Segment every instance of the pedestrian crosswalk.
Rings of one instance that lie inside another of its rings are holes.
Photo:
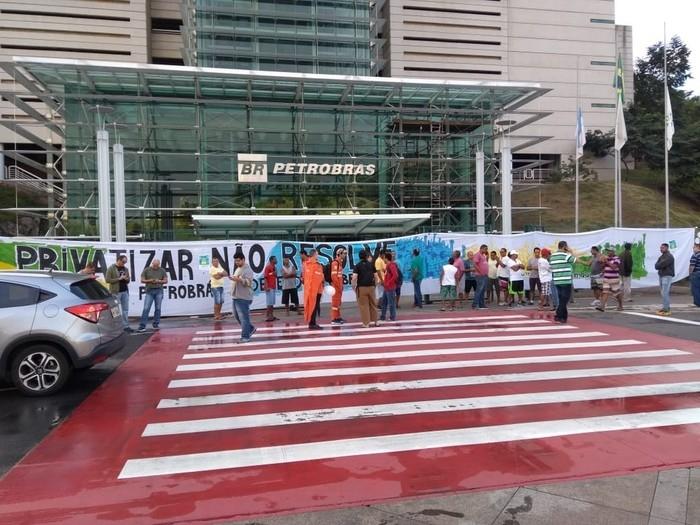
[[[261,327],[250,344],[236,345],[236,328],[198,331],[184,348],[156,408],[148,414],[139,438],[132,445],[118,477],[123,479],[289,465],[301,462],[354,458],[361,464],[384,454],[424,454],[428,451],[585,434],[597,436],[612,432],[700,424],[700,357],[686,348],[650,343],[638,333],[617,332],[615,328],[554,324],[550,319],[511,314],[414,318],[365,330],[357,323],[311,333],[302,326]]]

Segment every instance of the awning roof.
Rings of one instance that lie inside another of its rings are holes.
[[[491,81],[448,80],[315,74],[191,67],[85,60],[23,57],[13,57],[13,62],[0,65],[6,72],[20,81],[37,96],[65,99],[144,97],[154,99],[194,99],[204,103],[214,103],[221,100],[289,104],[311,104],[337,106],[352,106],[388,107],[400,110],[439,108],[448,112],[471,110],[501,113],[514,111],[550,90],[536,83]],[[39,81],[40,86],[32,86],[31,77]]]
[[[383,234],[394,234],[401,235],[409,232],[432,216],[428,212],[419,214],[387,214],[365,215],[352,214],[326,215],[193,215],[194,227],[201,233],[224,234],[230,237],[281,236],[295,235],[308,236],[361,236]]]

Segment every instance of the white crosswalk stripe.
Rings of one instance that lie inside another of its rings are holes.
[[[468,334],[489,334],[539,332],[552,332],[571,331],[577,327],[562,325],[549,325],[545,326],[512,328],[480,329],[438,330],[411,334],[407,333],[391,334],[367,334],[348,336],[326,336],[311,338],[302,338],[284,341],[290,350],[307,349],[323,349],[324,347],[316,344],[307,346],[291,346],[300,343],[332,343],[333,348],[340,346],[347,348],[352,346],[337,344],[349,341],[357,342],[354,347],[363,347],[378,340],[388,344],[414,344],[416,336],[421,337]],[[203,356],[210,357],[254,354],[258,350],[248,350],[262,346],[270,346],[281,347],[280,342],[261,341],[248,343],[243,346],[235,343],[221,343],[189,345],[188,350],[197,352],[185,356],[185,358],[193,359],[202,358]],[[242,348],[238,351],[209,353],[199,352],[202,350],[217,349],[222,348]],[[276,350],[265,350],[260,352],[272,353]],[[450,340],[444,339],[433,340],[437,342]],[[460,342],[474,342],[472,341],[464,341],[461,337]],[[407,336],[413,339],[406,340]]]
[[[392,323],[391,327],[414,327],[429,323],[441,323],[445,325],[469,323],[481,323],[486,322],[491,323],[503,321],[522,319],[527,319],[528,316],[524,315],[508,314],[510,315],[500,315],[453,317],[436,317],[418,318]],[[258,327],[258,332],[294,332],[305,331],[305,326],[295,325],[269,326]],[[240,328],[227,329],[202,330],[194,332],[198,335],[215,335],[229,333],[240,333]],[[362,322],[350,322],[332,328],[340,331],[352,328],[356,328],[361,326]]]
[[[518,319],[516,320],[503,320],[495,322],[477,322],[469,321],[446,323],[408,324],[403,324],[396,322],[386,323],[376,327],[372,326],[369,330],[361,330],[357,323],[350,323],[339,326],[332,326],[323,332],[315,330],[300,329],[282,332],[266,331],[261,327],[257,329],[256,338],[274,339],[278,341],[285,338],[295,339],[303,335],[312,335],[319,336],[320,334],[338,337],[347,334],[359,334],[369,332],[373,334],[386,332],[397,333],[422,331],[434,328],[453,329],[461,327],[465,329],[480,327],[484,329],[500,327],[532,325],[553,326],[553,322],[542,319]],[[231,334],[227,331],[206,336],[197,336],[192,338],[192,342],[218,342],[228,340],[236,340],[240,338],[240,332]]]
[[[458,355],[477,353],[496,353],[558,349],[564,346],[568,348],[589,348],[601,346],[602,341],[586,342],[566,342],[526,345],[513,344],[502,346],[458,348],[444,348],[410,351],[377,352],[357,354],[325,354],[307,357],[289,357],[253,360],[216,362],[179,365],[175,370],[179,372],[224,369],[233,368],[247,368],[263,366],[318,363],[332,361],[339,362],[343,361],[380,360],[414,357]],[[613,344],[617,346],[642,344],[637,340],[615,340]],[[579,338],[604,335],[598,332],[587,332],[569,335]],[[520,338],[487,338],[491,341],[514,341]],[[453,340],[437,340],[442,342],[455,343],[463,342],[462,338]],[[407,346],[417,346],[425,341],[415,342]],[[330,346],[321,348],[325,350],[331,350],[336,347]],[[362,345],[351,345],[353,349],[362,348]],[[314,347],[308,347],[306,351],[314,351]],[[467,339],[480,339],[478,338],[463,338]],[[342,349],[347,350],[348,346]],[[279,350],[273,353],[280,353]],[[298,352],[298,348],[293,351]]]
[[[594,361],[617,360],[687,355],[687,352],[676,350],[647,350],[643,351],[609,352],[597,353],[518,357],[516,358],[477,359],[450,361],[437,361],[395,365],[370,366],[346,368],[316,369],[309,369],[268,373],[247,374],[172,380],[169,384],[169,388],[181,388],[262,382],[295,379],[352,376],[435,370],[444,370],[477,367],[519,365],[545,363],[569,363],[585,361]],[[637,341],[618,341],[618,346],[622,344],[637,344]],[[599,346],[586,343],[585,347]]]
[[[449,377],[433,379],[379,383],[356,384],[297,389],[253,392],[204,396],[174,399],[164,399],[159,403],[158,408],[173,408],[229,404],[320,396],[359,394],[379,391],[410,390],[511,382],[556,380],[577,378],[666,373],[692,371],[700,370],[700,362],[655,365],[561,370],[461,377]]]
[[[410,451],[522,440],[574,435],[595,432],[603,432],[694,424],[700,423],[700,408],[693,408],[618,415],[532,422],[493,426],[419,432],[277,446],[187,454],[128,460],[119,475],[120,479],[170,474],[198,472],[325,459],[337,457],[348,457],[402,451]]]
[[[373,405],[367,406],[331,407],[315,410],[308,410],[261,414],[249,416],[237,416],[148,424],[142,436],[169,435],[273,426],[311,423],[325,421],[335,421],[423,413],[452,412],[480,409],[556,403],[562,403],[647,396],[653,396],[700,392],[700,382],[679,383],[621,387],[545,392],[529,392],[525,394],[494,395],[484,397],[458,398]]]
[[[444,335],[474,333],[498,333],[521,332],[573,330],[578,327],[571,325],[544,324],[536,321],[537,326],[524,326],[512,327],[508,326],[488,328],[484,327],[477,328],[457,327],[457,329],[447,329],[443,326],[441,330],[428,330],[419,332],[411,331],[402,331],[387,333],[378,332],[382,327],[362,332],[356,332],[351,335],[342,335],[332,332],[314,332],[315,337],[291,337],[284,342],[291,344],[326,341],[361,341],[384,340],[417,336],[424,337],[435,335]],[[195,350],[217,348],[228,348],[240,346],[236,343],[228,342],[219,342],[219,339],[213,338],[204,343],[188,346],[188,350]],[[264,340],[254,340],[245,344],[246,348],[266,345],[270,345],[272,341]],[[279,339],[274,343],[279,344]],[[427,327],[422,325],[421,329]]]

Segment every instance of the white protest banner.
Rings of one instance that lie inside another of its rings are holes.
[[[359,260],[359,252],[364,249],[376,257],[381,249],[390,249],[396,253],[396,260],[404,276],[403,295],[413,294],[409,271],[413,248],[419,248],[425,262],[425,278],[422,284],[423,293],[434,294],[438,292],[440,270],[454,250],[476,252],[481,244],[487,244],[490,251],[503,247],[517,250],[522,260],[529,259],[535,246],[555,251],[559,240],[566,240],[578,261],[575,267],[575,288],[589,288],[589,268],[585,263],[590,257],[590,246],[613,246],[620,254],[626,241],[631,243],[634,261],[633,288],[658,286],[658,278],[654,266],[659,254],[660,243],[667,242],[676,260],[676,281],[686,277],[694,236],[694,229],[611,229],[577,234],[562,234],[535,232],[507,236],[469,233],[425,234],[369,241],[312,243],[288,241],[200,241],[169,243],[100,243],[73,241],[57,241],[39,238],[0,238],[0,269],[49,269],[74,272],[83,268],[88,261],[96,262],[98,274],[103,274],[119,254],[126,254],[132,279],[130,286],[130,312],[135,316],[140,310],[144,290],[138,277],[154,258],[159,258],[169,277],[163,304],[163,315],[191,315],[212,313],[212,302],[209,284],[208,263],[216,256],[227,273],[233,269],[233,256],[237,251],[243,253],[256,276],[253,308],[265,307],[265,298],[262,289],[262,271],[269,257],[275,255],[279,266],[286,256],[299,268],[301,250],[318,249],[320,263],[326,265],[339,247],[345,247],[348,252],[348,259],[344,268],[346,288],[342,300],[349,302],[355,299],[349,285],[352,268]],[[231,292],[228,280],[226,293]]]

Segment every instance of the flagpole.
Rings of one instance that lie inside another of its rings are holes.
[[[577,156],[576,161],[575,169],[576,167],[575,176],[575,233],[579,233],[579,161]]]
[[[615,135],[616,142],[614,164],[614,227],[618,227],[619,215],[619,192],[618,169],[619,150],[617,148],[617,132],[618,134],[617,116],[619,108],[620,100],[618,81],[620,60],[618,55],[616,64],[615,77],[616,99],[616,125],[615,129],[616,137]]]
[[[618,226],[621,228],[623,225],[623,218],[622,195],[623,191],[622,182],[622,157],[621,150],[618,159],[618,183],[619,193],[618,202],[619,200],[618,209],[619,215]]]
[[[578,128],[580,124],[579,122],[580,100],[579,66],[579,55],[576,58],[576,73],[577,95],[576,109],[577,119],[577,134],[576,141],[575,164],[575,233],[579,233],[579,156],[578,147],[579,143]]]
[[[616,146],[615,150],[614,167],[614,227],[619,227],[619,182],[618,175],[619,151]],[[616,116],[618,111],[618,107],[620,103],[620,98],[619,93],[616,97]]]
[[[622,199],[623,190],[622,183],[622,153],[621,148],[617,158],[618,194],[618,227],[622,228],[623,224],[622,213],[623,212]],[[619,102],[622,108],[621,110],[624,111],[624,103],[623,105],[622,97],[618,96]]]
[[[618,170],[619,150],[615,149],[614,172],[614,226],[617,227],[619,226],[619,187]]]
[[[669,186],[668,131],[668,123],[667,121],[669,113],[669,97],[666,96],[666,90],[668,89],[667,72],[666,34],[666,24],[664,21],[664,44],[663,48],[664,58],[664,138],[665,181],[665,224],[667,229],[670,228],[670,209]]]

